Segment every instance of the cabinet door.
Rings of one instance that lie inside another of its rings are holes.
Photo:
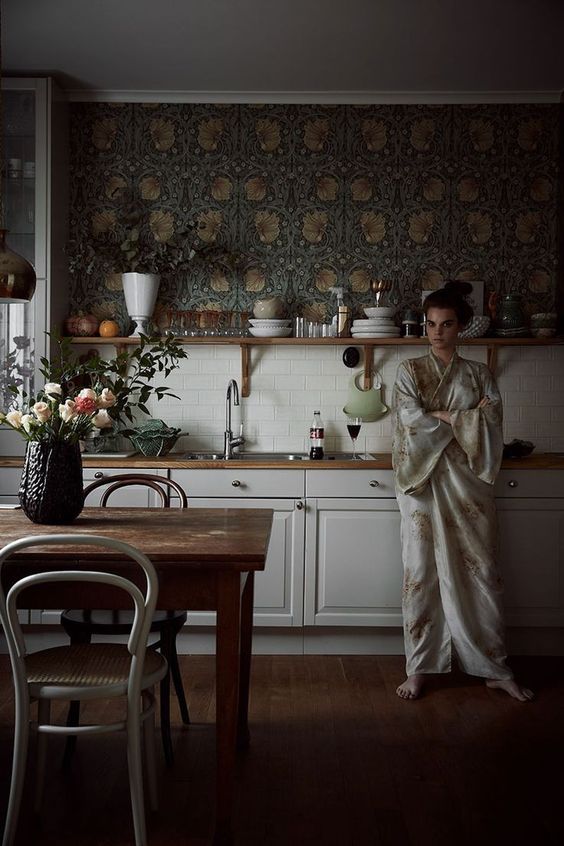
[[[190,506],[205,508],[268,508],[274,511],[272,528],[265,570],[255,574],[254,625],[286,627],[303,625],[303,569],[304,547],[304,511],[301,500],[271,499],[245,499],[191,498]],[[188,619],[189,625],[215,625],[215,614],[208,612],[191,612]]]
[[[401,626],[402,564],[400,542],[400,517],[396,499],[361,499],[349,500],[325,498],[307,498],[306,503],[306,566],[304,611],[306,625],[344,626]]]
[[[506,624],[516,626],[564,626],[564,499],[511,499],[501,498],[496,501],[498,514],[500,554],[500,563],[505,583],[505,592]]]

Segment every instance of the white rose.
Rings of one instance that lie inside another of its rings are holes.
[[[59,414],[63,422],[67,422],[77,416],[76,405],[73,400],[67,399],[64,404],[59,404]]]
[[[92,389],[86,388],[84,389],[83,389],[79,392],[78,397],[83,398],[87,398],[93,400],[97,400],[97,396],[94,390]]]
[[[29,434],[33,426],[36,422],[35,418],[30,414],[24,414],[21,419],[21,423],[24,430]]]
[[[51,417],[52,413],[50,408],[48,404],[40,401],[35,403],[32,408],[33,412],[37,418],[41,423],[44,423]]]
[[[62,388],[60,384],[56,383],[46,383],[44,387],[44,393],[51,396],[54,395],[58,396],[62,395]]]
[[[10,425],[15,428],[21,428],[22,415],[21,411],[17,410],[12,410],[5,415],[6,422]]]
[[[113,420],[105,409],[101,409],[92,417],[92,421],[95,427],[99,428],[99,429],[113,426]]]
[[[101,393],[97,400],[98,407],[103,409],[111,407],[117,402],[117,398],[113,392],[109,388],[104,388]]]

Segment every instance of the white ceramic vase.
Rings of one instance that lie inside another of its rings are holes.
[[[126,305],[129,316],[136,323],[131,336],[150,335],[148,323],[153,314],[161,277],[157,274],[150,274],[134,272],[122,273],[122,279]]]

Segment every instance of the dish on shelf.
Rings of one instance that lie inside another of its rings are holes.
[[[292,327],[251,327],[249,330],[250,334],[257,338],[276,337],[288,337],[292,331]]]
[[[263,328],[288,328],[291,324],[291,319],[264,319],[252,318],[248,320],[252,327]]]
[[[364,326],[368,327],[389,326],[395,326],[395,324],[391,318],[381,317],[383,318],[359,319],[355,319],[353,322],[353,327],[359,327]]]
[[[385,331],[377,331],[357,332],[353,331],[353,338],[400,338],[400,330],[398,329],[395,331],[391,330]]]
[[[368,307],[364,308],[364,312],[366,317],[370,318],[383,317],[392,318],[395,312],[395,309],[391,307],[385,307]]]

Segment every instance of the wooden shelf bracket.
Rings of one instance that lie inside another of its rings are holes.
[[[369,390],[372,388],[373,380],[373,355],[374,345],[363,345],[364,357],[364,371],[363,390]]]
[[[245,344],[240,344],[241,358],[241,394],[244,399],[250,396],[250,346]]]

